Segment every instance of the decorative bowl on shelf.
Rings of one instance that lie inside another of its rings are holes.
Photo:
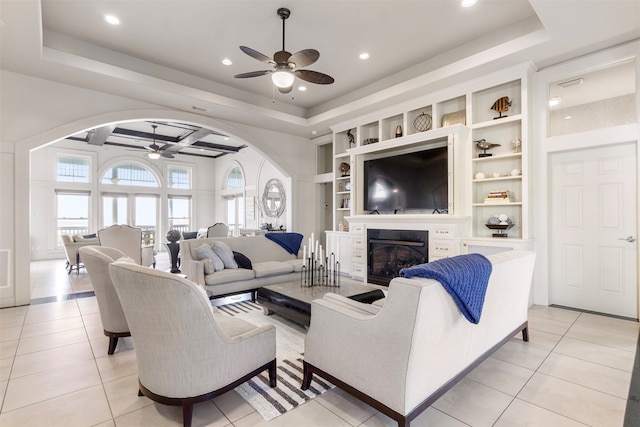
[[[497,230],[497,233],[493,233],[491,237],[499,237],[504,238],[508,237],[507,233],[505,233],[505,230],[512,228],[514,224],[510,223],[511,224],[485,224],[486,227],[492,230]]]

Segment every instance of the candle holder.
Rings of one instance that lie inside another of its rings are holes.
[[[301,271],[301,287],[325,286],[334,287],[340,287],[340,263],[333,252],[327,257],[326,256],[323,263],[321,259],[316,259],[314,251],[312,252],[309,257],[305,259]]]

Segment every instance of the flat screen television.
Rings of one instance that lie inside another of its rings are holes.
[[[448,174],[448,148],[444,146],[416,152],[363,161],[364,177],[364,209],[373,212],[407,210],[429,210],[441,213],[448,208],[449,181]]]

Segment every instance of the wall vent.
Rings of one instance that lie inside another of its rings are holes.
[[[10,249],[0,249],[0,288],[10,288],[10,269],[9,271],[10,263]]]

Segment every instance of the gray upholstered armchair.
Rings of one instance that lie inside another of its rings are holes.
[[[120,258],[125,257],[125,254],[119,250],[114,248],[97,246],[86,246],[79,249],[80,253],[90,278],[98,304],[104,333],[109,339],[108,354],[111,355],[115,352],[119,337],[127,337],[131,335],[129,329],[121,304],[112,282],[108,267],[111,263]]]
[[[128,225],[112,225],[112,226],[99,230],[97,234],[100,242],[101,246],[116,248],[122,251],[126,256],[131,258],[139,265],[147,266],[156,265],[155,252],[153,246],[149,245],[142,245],[142,230]]]
[[[124,262],[114,262],[109,266],[112,279],[121,302],[131,331],[135,347],[139,380],[139,394],[163,404],[182,406],[184,426],[191,426],[193,404],[211,399],[234,388],[268,368],[271,387],[276,386],[276,339],[273,325],[259,327],[237,318],[213,313],[209,300],[204,289],[193,283],[176,275]]]

